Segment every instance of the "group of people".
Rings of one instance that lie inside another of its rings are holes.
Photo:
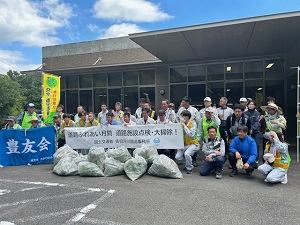
[[[109,110],[106,103],[101,103],[101,110],[97,116],[92,112],[85,112],[82,106],[77,106],[77,113],[72,121],[72,115],[68,113],[63,113],[64,105],[58,105],[57,110],[57,114],[53,116],[53,125],[56,130],[58,147],[65,145],[64,129],[67,127],[82,127],[120,125],[146,125],[157,124],[180,123],[183,129],[184,137],[184,148],[175,150],[165,149],[160,151],[160,153],[166,154],[177,162],[185,164],[184,168],[188,175],[192,173],[197,164],[197,152],[202,149],[202,153],[204,156],[204,161],[199,171],[201,176],[205,176],[215,171],[217,180],[222,178],[223,166],[227,158],[229,161],[229,167],[233,169],[229,175],[231,178],[239,174],[238,170],[243,168],[246,172],[246,176],[251,176],[252,172],[256,169],[261,173],[266,176],[265,181],[273,183],[278,182],[287,183],[287,172],[290,162],[290,157],[288,151],[288,144],[284,142],[284,138],[283,131],[286,127],[286,121],[283,115],[282,109],[275,104],[275,98],[267,97],[267,106],[261,106],[261,113],[256,107],[256,103],[251,99],[242,97],[238,104],[233,105],[233,109],[227,106],[228,101],[226,97],[220,97],[218,108],[212,106],[212,101],[210,97],[204,97],[204,108],[198,110],[191,105],[191,98],[187,96],[182,98],[180,107],[176,113],[173,105],[166,99],[162,100],[161,105],[161,109],[157,112],[151,107],[151,103],[142,98],[139,101],[139,106],[133,114],[128,106],[123,108],[121,102],[116,102],[114,109]],[[12,116],[8,117],[5,129],[27,129],[44,126],[43,122],[39,116],[34,111],[35,108],[33,102],[27,105],[27,111],[22,112],[20,116],[16,119]],[[263,134],[263,164],[258,167],[259,151],[259,140],[260,134]]]

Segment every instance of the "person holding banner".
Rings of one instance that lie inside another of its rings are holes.
[[[101,102],[101,112],[98,113],[98,121],[100,124],[104,124],[106,121],[106,114],[108,113],[107,104],[103,102],[102,104]]]
[[[64,137],[61,131],[61,116],[58,114],[57,114],[53,117],[54,121],[54,125],[52,126],[54,126],[56,135],[55,136],[55,145],[56,149],[57,149],[63,146],[64,144]]]
[[[123,124],[124,126],[131,125],[136,125],[136,122],[132,121],[132,116],[129,112],[125,112],[123,117],[124,121]],[[133,118],[135,118],[134,115]]]
[[[36,117],[38,119],[38,123],[39,125],[43,124],[40,117],[39,116],[35,111],[35,105],[33,103],[29,103],[26,105],[27,111],[22,112],[17,119],[16,122],[18,124],[24,129],[29,129],[31,127],[30,122],[30,121],[32,117]]]
[[[103,124],[108,126],[113,125],[120,125],[120,122],[114,119],[114,115],[113,112],[109,111],[106,115],[106,122]]]
[[[197,125],[195,121],[191,119],[191,113],[187,110],[185,110],[181,112],[181,124],[183,128],[184,134],[184,149],[178,149],[178,150],[175,157],[177,161],[183,161],[185,157],[185,169],[187,172],[187,174],[192,174],[193,170],[192,157],[194,154],[199,148]]]
[[[93,112],[89,112],[88,116],[88,120],[86,126],[87,127],[95,126],[99,126],[99,124],[98,120],[95,119],[95,114]]]
[[[79,119],[77,123],[76,121],[76,127],[86,127],[86,112],[84,111],[80,112],[78,114]]]
[[[31,125],[29,129],[38,128],[46,126],[43,124],[39,124],[38,118],[36,116],[32,116],[29,122],[27,122],[31,124]]]
[[[17,119],[13,116],[8,116],[7,120],[6,118],[7,123],[4,128],[4,129],[11,130],[11,129],[14,130],[18,129],[22,129],[22,127],[18,124],[16,124],[15,120]]]
[[[151,110],[147,108],[143,108],[142,111],[142,118],[137,121],[137,125],[142,125],[155,124],[155,120],[153,119],[149,116],[150,111]]]

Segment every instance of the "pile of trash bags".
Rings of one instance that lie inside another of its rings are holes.
[[[53,172],[59,175],[68,176],[78,175],[83,176],[107,177],[126,174],[129,179],[133,181],[138,179],[146,173],[153,176],[182,179],[182,174],[174,161],[165,155],[158,155],[156,146],[150,145],[143,145],[139,148],[136,148],[133,152],[133,158],[127,148],[123,146],[105,151],[104,147],[90,147],[88,155],[81,155],[67,145],[64,145],[55,152],[54,157],[54,165]]]

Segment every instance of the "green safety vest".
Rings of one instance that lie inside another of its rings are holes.
[[[32,115],[29,115],[28,112],[24,112],[24,114],[21,126],[22,126],[23,129],[27,129],[31,128],[31,125],[30,120],[32,116],[36,116],[36,112],[33,112]]]
[[[202,127],[203,135],[203,139],[209,138],[208,129],[207,131],[208,127],[209,127],[211,126],[216,127],[217,131],[217,135],[215,136],[220,137],[219,126],[216,126],[213,120],[211,119],[212,120],[208,123],[205,116],[204,118],[203,116],[202,121]]]

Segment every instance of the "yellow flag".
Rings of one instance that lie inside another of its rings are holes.
[[[45,73],[43,76],[43,85],[42,104],[42,108],[43,118],[45,123],[48,124],[53,122],[53,117],[56,113],[56,108],[60,101],[60,78],[61,77],[50,74]]]

